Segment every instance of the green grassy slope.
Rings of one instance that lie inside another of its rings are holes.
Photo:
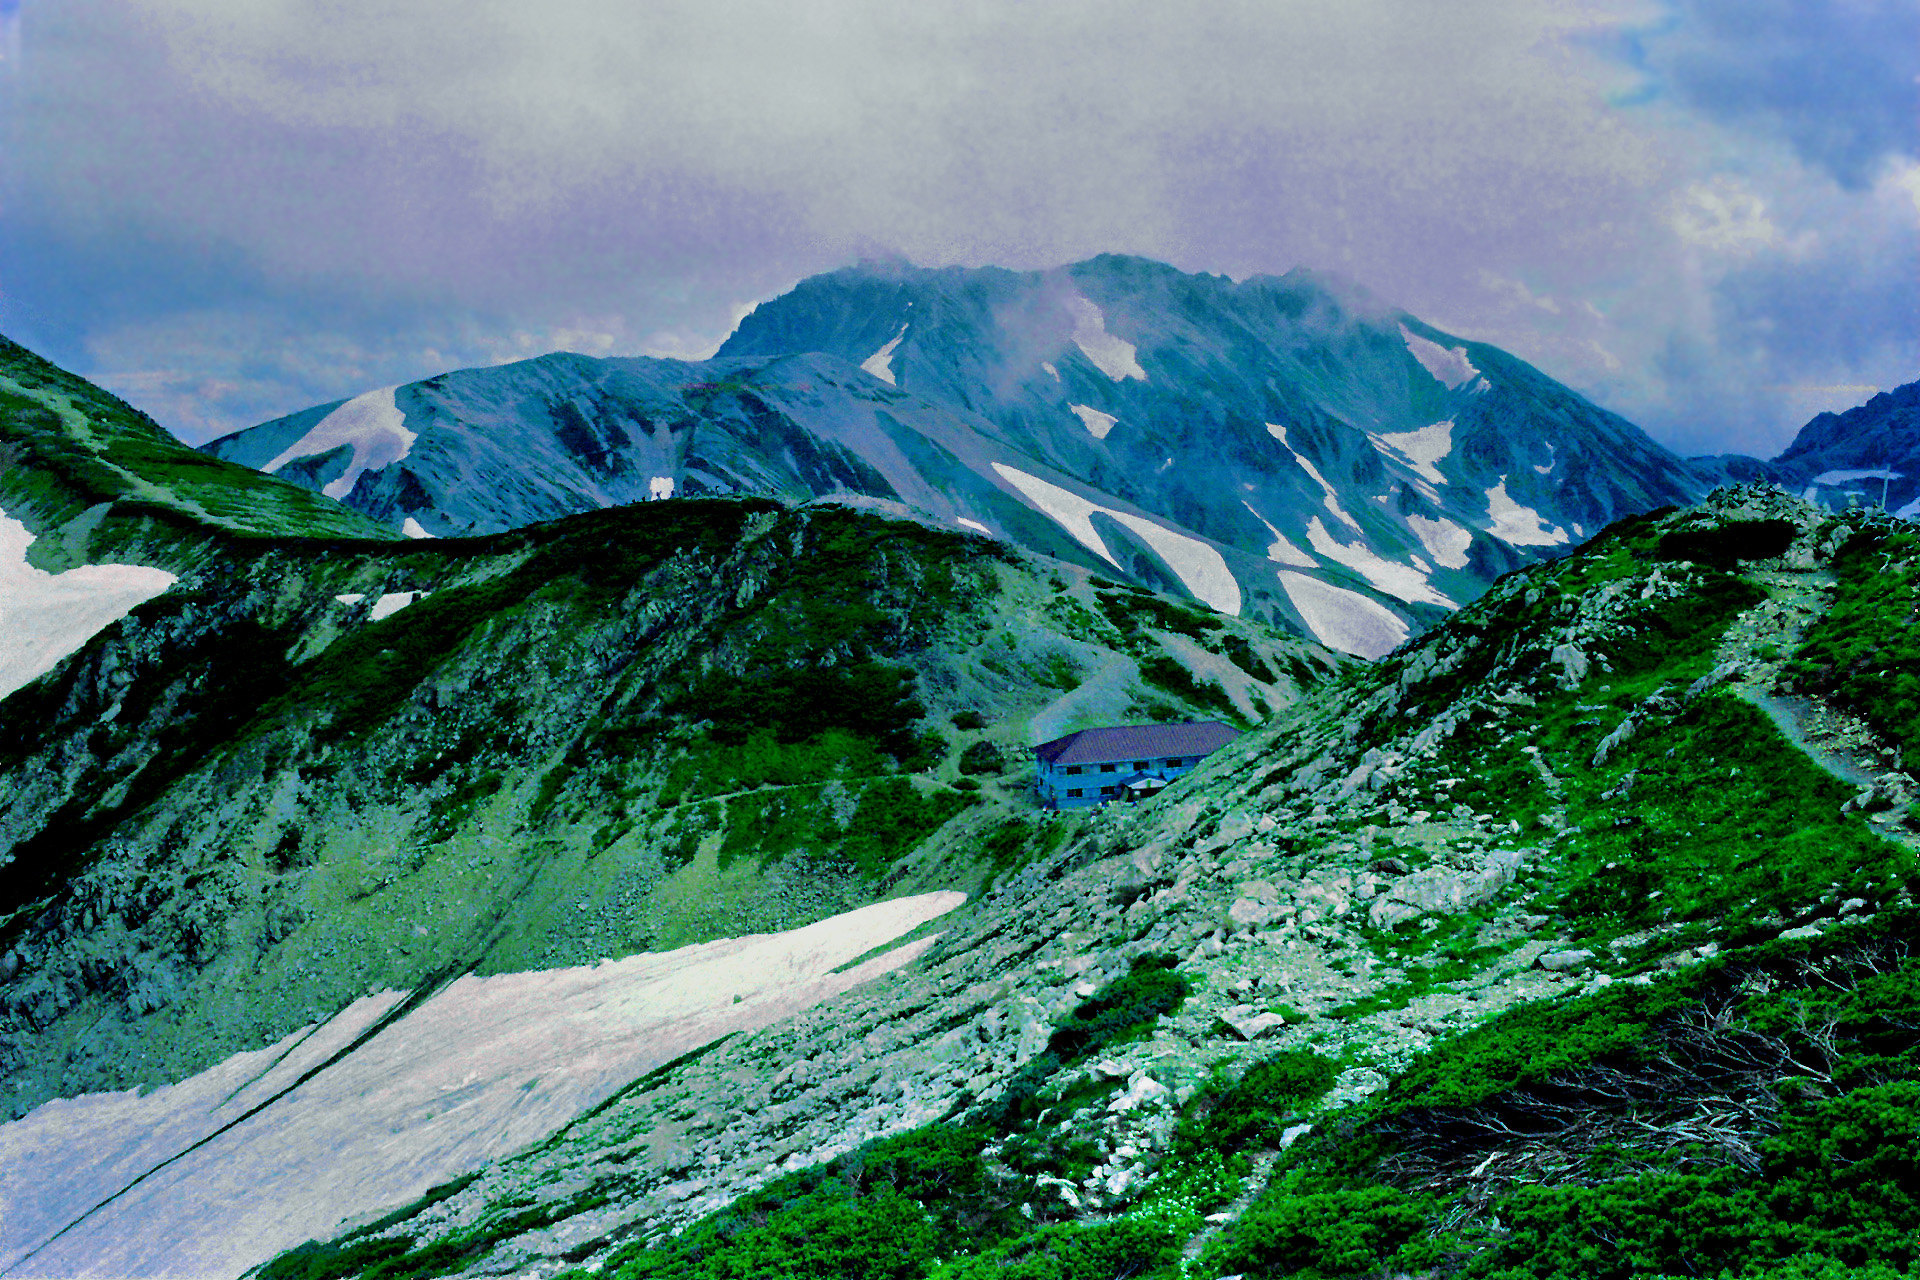
[[[34,549],[51,569],[86,558],[90,547],[100,559],[142,547],[163,557],[168,540],[196,540],[209,534],[250,537],[346,537],[388,540],[396,535],[332,500],[255,471],[209,457],[185,446],[127,403],[0,336],[0,483],[0,507],[39,533],[70,528],[72,538],[55,538]]]

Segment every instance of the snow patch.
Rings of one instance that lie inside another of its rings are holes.
[[[233,1276],[304,1240],[334,1236],[344,1220],[406,1202],[426,1189],[550,1134],[653,1068],[720,1036],[773,1024],[921,956],[938,938],[921,938],[838,974],[832,970],[959,906],[966,895],[949,891],[883,902],[784,933],[726,939],[582,967],[459,979],[278,1099],[274,1097],[391,1012],[403,997],[393,991],[365,997],[323,1025],[296,1032],[272,1047],[240,1054],[178,1084],[53,1101],[0,1129],[0,1168],[33,1176],[8,1176],[0,1232],[0,1271],[58,1276]],[[44,1247],[24,1269],[23,1256],[97,1205],[103,1206]]]
[[[1357,521],[1340,505],[1336,490],[1309,460],[1288,444],[1286,428],[1278,424],[1266,423],[1266,430],[1286,448],[1294,459],[1311,478],[1322,487],[1324,494],[1323,502],[1330,514],[1358,532],[1362,530]]]
[[[1376,446],[1408,463],[1425,479],[1436,484],[1445,483],[1445,479],[1437,469],[1437,462],[1449,455],[1452,449],[1451,432],[1455,424],[1452,420],[1443,420],[1411,432],[1369,435]]]
[[[1803,493],[1803,500],[1811,502],[1817,501],[1817,491],[1822,486],[1836,486],[1863,479],[1879,479],[1885,481],[1902,478],[1903,473],[1883,468],[1862,470],[1838,470],[1825,472],[1813,477]]]
[[[27,564],[26,553],[35,538],[23,523],[0,512],[0,697],[15,691],[48,671],[134,607],[164,592],[177,581],[174,575],[158,568],[120,564],[82,565],[54,575]]]
[[[1893,512],[1894,517],[1902,519],[1913,520],[1920,517],[1920,497],[1917,497]]]
[[[1408,602],[1428,602],[1455,610],[1459,606],[1449,598],[1431,587],[1423,573],[1413,567],[1384,559],[1363,544],[1342,544],[1334,540],[1316,516],[1310,519],[1308,531],[1309,541],[1315,551],[1358,572],[1378,589]]]
[[[1545,466],[1534,464],[1533,469],[1536,473],[1544,476],[1552,473],[1557,463],[1557,451],[1551,442],[1544,442],[1550,454],[1549,462]]]
[[[1243,500],[1243,504],[1251,514],[1265,526],[1274,540],[1267,549],[1267,557],[1275,562],[1309,569],[1318,568],[1318,562],[1290,542],[1279,530],[1248,503]]]
[[[1169,565],[1194,597],[1223,613],[1237,615],[1242,603],[1239,586],[1218,550],[1205,542],[1176,532],[1137,515],[1113,510],[1005,464],[995,462],[992,469],[1082,544],[1117,567],[1118,563],[1091,522],[1093,513],[1106,514],[1139,536]]]
[[[653,476],[649,482],[649,500],[656,500],[671,499],[674,495],[676,484],[675,479],[671,476]]]
[[[956,522],[960,525],[991,536],[994,532],[986,525],[966,517],[960,517]]]
[[[1062,381],[1061,376],[1055,366],[1049,362],[1043,362],[1041,368],[1052,377],[1057,384]]]
[[[1219,551],[1208,543],[1163,527],[1142,517],[1110,509],[1107,513],[1143,539],[1172,569],[1195,598],[1224,614],[1238,616],[1242,602],[1240,587]]]
[[[368,615],[370,621],[379,621],[422,599],[429,593],[424,591],[403,592],[383,594],[376,600]]]
[[[904,323],[896,336],[863,362],[860,367],[863,371],[892,385],[897,385],[891,366],[893,353],[906,334],[907,327]]]
[[[1118,564],[1091,523],[1091,514],[1106,509],[1065,489],[995,461],[992,466],[997,473],[1083,545],[1118,568]]]
[[[1811,483],[1815,485],[1835,485],[1863,479],[1877,479],[1888,480],[1902,478],[1902,473],[1883,468],[1862,470],[1839,470],[1824,472],[1814,477]]]
[[[1070,403],[1068,408],[1080,418],[1084,426],[1095,438],[1104,439],[1116,423],[1116,417],[1083,405]]]
[[[404,416],[395,403],[396,387],[386,387],[357,396],[336,408],[288,448],[260,469],[271,474],[293,460],[323,454],[347,444],[352,447],[352,458],[346,472],[323,488],[324,495],[339,500],[346,498],[363,472],[383,468],[405,457],[418,437],[404,426]]]
[[[1409,634],[1407,623],[1382,605],[1358,593],[1297,572],[1282,570],[1277,575],[1293,606],[1316,637],[1327,646],[1372,660],[1395,649]]]
[[[1462,568],[1468,564],[1467,551],[1471,544],[1472,532],[1445,518],[1432,519],[1411,515],[1407,519],[1408,526],[1437,564],[1449,568]]]
[[[368,615],[368,621],[380,621],[430,594],[424,590],[383,594],[377,598]],[[363,593],[346,593],[334,596],[337,602],[348,607],[355,607],[367,598]]]
[[[421,525],[414,517],[408,515],[403,522],[402,531],[404,536],[414,539],[429,539],[435,536]]]
[[[1464,347],[1447,348],[1413,333],[1403,323],[1399,330],[1410,352],[1429,374],[1451,390],[1455,390],[1479,377],[1479,373],[1468,357]]]
[[[1135,346],[1109,333],[1105,328],[1103,314],[1092,301],[1077,293],[1066,298],[1066,304],[1074,319],[1073,341],[1095,366],[1115,382],[1130,378],[1146,381],[1146,374],[1137,361]]]
[[[1513,501],[1506,492],[1506,476],[1488,492],[1489,517],[1493,526],[1488,530],[1493,536],[1516,546],[1538,546],[1565,545],[1570,540],[1567,531],[1556,526],[1549,527],[1538,512]]]

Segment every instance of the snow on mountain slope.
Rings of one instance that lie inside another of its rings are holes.
[[[954,909],[965,895],[943,891],[883,902],[787,932],[709,942],[585,967],[458,979],[416,1007],[404,1009],[402,992],[370,994],[327,1021],[174,1085],[52,1101],[0,1130],[0,1168],[35,1171],[31,1179],[10,1178],[0,1234],[0,1270],[18,1277],[131,1277],[238,1274],[288,1247],[341,1229],[348,1215],[395,1204],[550,1133],[656,1066],[729,1032],[765,1026],[909,962],[938,938],[921,938],[840,973],[835,968]]]
[[[907,331],[904,324],[900,332],[884,346],[859,365],[863,371],[891,385],[896,385],[896,380],[892,372],[891,365],[892,356]]]
[[[1400,332],[1409,350],[1430,375],[1450,390],[1457,390],[1472,383],[1480,375],[1463,347],[1457,346],[1449,348],[1427,338],[1414,334],[1402,324]]]
[[[24,524],[0,511],[0,696],[18,689],[49,670],[135,606],[162,593],[175,583],[176,576],[158,568],[121,564],[81,565],[55,575],[28,564],[26,554],[34,539]]]
[[[278,468],[384,522],[436,535],[494,531],[596,507],[668,496],[755,492],[793,498],[858,495],[906,505],[950,526],[967,520],[1021,545],[1318,635],[1281,566],[1339,589],[1315,603],[1366,598],[1410,633],[1472,597],[1503,572],[1558,550],[1617,516],[1694,497],[1701,477],[1628,425],[1496,348],[1451,337],[1338,281],[1304,272],[1234,281],[1110,255],[1046,272],[866,265],[809,279],[746,316],[716,357],[703,362],[558,356],[431,378],[394,391],[387,433],[373,437],[330,425],[368,396],[301,423],[269,423],[207,446],[216,455]],[[1368,609],[1367,645],[1386,633]],[[1011,482],[1000,467],[1051,487]],[[374,438],[396,456],[378,466]]]
[[[405,457],[417,438],[407,427],[395,400],[396,387],[386,387],[355,397],[334,410],[258,469],[272,474],[295,459],[324,455],[344,447],[351,453],[339,475],[325,483],[320,491],[337,501],[350,493],[361,475],[369,470],[384,468]]]
[[[1073,342],[1103,373],[1116,382],[1131,378],[1145,381],[1147,375],[1138,363],[1136,346],[1108,332],[1102,311],[1086,297],[1076,293],[1065,298],[1067,307],[1074,319]]]
[[[1280,580],[1316,638],[1329,647],[1370,659],[1381,657],[1409,638],[1407,624],[1397,615],[1364,596],[1299,572],[1281,572]]]

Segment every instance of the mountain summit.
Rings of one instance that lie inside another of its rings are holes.
[[[502,367],[456,372],[305,411],[213,442],[206,450],[321,490],[398,530],[433,535],[484,533],[642,498],[762,494],[794,499],[836,495],[891,504],[1236,614],[1258,617],[1346,651],[1374,657],[1468,601],[1503,572],[1567,549],[1618,516],[1697,496],[1698,477],[1640,431],[1497,348],[1456,338],[1341,281],[1304,272],[1237,282],[1131,257],[1106,256],[1046,272],[866,264],[811,278],[749,314],[713,359],[701,362],[552,355]]]

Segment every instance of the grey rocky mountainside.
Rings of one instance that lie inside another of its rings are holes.
[[[1721,492],[1706,507],[1621,522],[1568,558],[1515,575],[1412,644],[1289,708],[1147,804],[1053,821],[917,963],[777,1026],[732,1038],[650,1077],[557,1135],[348,1235],[277,1259],[269,1276],[379,1274],[798,1275],[862,1222],[930,1222],[924,1254],[844,1263],[859,1275],[1118,1277],[1124,1275],[1643,1274],[1791,1260],[1790,1275],[1895,1274],[1914,1258],[1912,1201],[1872,1192],[1833,1211],[1738,1199],[1745,1178],[1783,1187],[1903,1161],[1920,1024],[1914,981],[1915,785],[1892,742],[1852,712],[1792,694],[1790,654],[1852,590],[1842,560],[1899,533],[1758,488]],[[1746,1209],[1735,1234],[1554,1237],[1542,1205],[1657,1215],[1667,1188]],[[1847,1156],[1803,1157],[1785,1143],[1848,1109],[1866,1126]],[[1185,997],[1146,1001],[1118,1033],[1084,1031],[1167,964]],[[1815,724],[1847,724],[1824,757],[1859,788],[1818,768],[1795,742]],[[1778,1017],[1801,1000],[1827,1000],[1824,1030]]]
[[[1875,394],[1866,403],[1840,413],[1824,412],[1809,420],[1782,453],[1766,462],[1740,454],[1690,459],[1688,464],[1707,477],[1738,482],[1759,481],[1780,485],[1828,508],[1873,507],[1910,519],[1920,516],[1920,381]]]
[[[1338,280],[1302,272],[1237,282],[1109,255],[1052,271],[936,270],[875,263],[809,279],[751,313],[711,361],[553,355],[496,368],[463,370],[304,411],[210,443],[206,451],[324,491],[390,528],[437,535],[483,533],[664,494],[860,495],[900,503],[949,526],[982,529],[1024,548],[1264,621],[1348,651],[1374,657],[1476,595],[1502,573],[1574,545],[1614,518],[1704,493],[1699,476],[1636,429],[1499,349],[1455,338]]]

